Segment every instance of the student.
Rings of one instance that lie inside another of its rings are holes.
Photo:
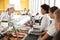
[[[15,13],[14,10],[15,12],[14,5],[13,4],[9,4],[7,10],[2,12],[1,17],[0,15],[0,20],[3,21],[10,21],[11,17],[16,14]]]
[[[1,22],[10,22],[11,21],[11,17],[13,14],[11,13],[14,13],[15,16],[14,10],[15,12],[14,5],[13,4],[9,4],[7,10],[8,11],[3,11],[0,17],[0,38],[2,38],[1,34],[2,36],[2,32],[8,31],[6,30],[9,28],[3,27],[2,28]],[[8,27],[8,26],[7,25],[7,27]],[[5,33],[4,32],[4,34],[5,34]]]
[[[40,18],[42,18],[41,23],[40,30],[41,32],[45,30],[48,26],[50,24],[49,15],[49,7],[50,9],[49,5],[45,4],[44,4],[42,5],[41,6],[41,12],[43,16]],[[45,32],[41,33],[44,34],[45,34]]]
[[[56,32],[57,32],[55,27],[55,23],[54,18],[55,20],[55,14],[54,13],[58,8],[55,6],[54,6],[50,8],[49,13],[52,20],[52,23],[48,26],[46,30],[48,31],[45,33],[45,35],[39,40],[51,40],[55,33]]]
[[[60,40],[60,9],[57,9],[55,13],[55,26],[58,32],[57,33],[53,39],[54,40]]]
[[[47,15],[44,14],[48,14],[48,11],[50,7],[47,5],[46,4],[41,5],[41,7],[42,9],[41,9],[42,15],[45,15],[42,20],[41,26],[42,27],[41,30],[43,30],[46,27],[45,25],[48,25],[48,23],[46,23],[48,21],[48,18]],[[25,40],[37,40],[38,38],[36,35],[30,34],[25,38]],[[46,20],[47,19],[47,20]],[[46,24],[45,23],[46,23]],[[43,25],[44,25],[44,26]],[[44,28],[43,27],[44,27]]]
[[[3,11],[0,17],[0,25],[1,27],[1,22],[5,21],[6,22],[10,21],[11,19],[12,13],[16,14],[13,12],[15,11],[14,6],[13,4],[9,4],[7,10],[8,11]]]

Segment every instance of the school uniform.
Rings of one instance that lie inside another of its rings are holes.
[[[13,13],[10,15],[8,15],[8,12],[2,12],[1,16],[0,17],[1,21],[10,21],[14,14],[15,16],[15,13]]]
[[[50,18],[49,14],[47,14],[43,15],[43,16],[40,27],[40,31],[43,31],[49,26],[50,22],[49,18]]]
[[[50,36],[54,36],[57,31],[55,27],[55,23],[53,19],[52,22],[48,28],[47,29],[48,31],[47,32]]]
[[[53,35],[56,35],[57,31],[55,27],[55,22],[53,18],[52,22],[47,29],[47,33],[49,36],[50,37],[46,39],[49,40],[53,40],[51,39],[55,36]]]

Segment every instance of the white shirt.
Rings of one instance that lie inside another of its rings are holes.
[[[9,21],[10,18],[8,18],[11,17],[11,19],[14,14],[15,16],[15,13],[11,13],[11,15],[9,16],[8,13],[9,12],[2,12],[1,16],[0,17],[0,21],[3,21],[1,20],[5,21]]]
[[[1,32],[4,28],[0,26],[0,34]]]
[[[57,31],[55,27],[55,21],[53,19],[52,22],[50,25],[47,29],[48,31],[47,32],[50,36],[54,36]]]
[[[14,14],[11,14],[11,16],[8,15],[8,12],[2,12],[1,16],[0,16],[0,32],[3,30],[4,30],[4,27],[7,28],[8,26],[6,27],[4,26],[3,28],[2,25],[4,25],[4,24],[1,24],[1,21],[9,21],[10,18],[9,17],[11,17],[12,18],[13,15],[15,15],[15,13]],[[5,24],[7,24],[5,23]]]
[[[45,30],[48,26],[50,24],[49,15],[50,14],[45,14],[42,19],[41,24],[40,28],[41,26],[40,31],[41,31]]]

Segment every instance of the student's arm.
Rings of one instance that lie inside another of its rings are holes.
[[[33,27],[33,24],[25,23],[24,25],[31,27]]]
[[[40,34],[43,35],[47,33],[47,30],[45,30],[45,31]]]
[[[46,40],[49,36],[47,33],[39,40]]]
[[[43,35],[47,33],[47,30],[43,31],[45,32],[34,34],[37,35]]]

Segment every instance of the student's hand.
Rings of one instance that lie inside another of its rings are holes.
[[[26,23],[23,25],[30,26],[30,24]]]
[[[41,33],[41,35],[45,35],[47,32],[47,30],[45,30],[45,31]]]
[[[41,38],[40,40],[45,40]]]
[[[39,40],[46,40],[49,36],[47,33]]]
[[[4,32],[7,30],[5,29],[3,30],[1,31]]]
[[[33,24],[29,24],[25,23],[24,25],[31,27],[33,26]]]

